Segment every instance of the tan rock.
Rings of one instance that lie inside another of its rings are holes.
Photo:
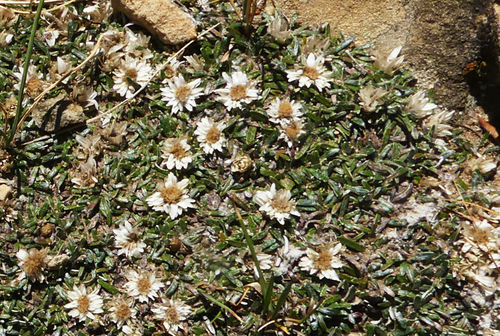
[[[79,105],[65,100],[66,95],[61,93],[57,96],[46,100],[39,103],[32,113],[33,118],[37,127],[47,132],[52,132],[71,126],[85,123],[85,115],[83,112],[83,108]]]
[[[4,202],[9,196],[12,191],[12,187],[9,186],[5,184],[0,184],[0,202]]]
[[[171,0],[112,0],[112,6],[117,10],[122,12],[135,22],[160,38],[165,44],[179,44],[196,38],[196,25],[194,19],[182,10]]]

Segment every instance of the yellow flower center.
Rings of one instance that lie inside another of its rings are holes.
[[[285,133],[288,137],[290,139],[293,141],[296,140],[300,133],[302,129],[297,123],[292,122],[292,123],[285,128]]]
[[[240,84],[232,87],[231,86],[230,93],[231,100],[238,101],[246,97],[247,95],[247,86],[245,85]]]
[[[305,66],[303,70],[303,75],[308,77],[308,78],[312,80],[316,80],[319,78],[320,74],[316,68],[314,67]]]
[[[30,252],[22,267],[23,270],[29,278],[38,278],[41,274],[43,270],[46,265],[46,253],[43,251],[39,251],[35,250],[35,251]]]
[[[489,242],[490,238],[490,236],[487,230],[478,227],[474,225],[473,225],[469,231],[469,234],[478,245],[485,245]]]
[[[161,195],[163,199],[166,204],[170,204],[177,203],[179,199],[183,196],[183,193],[181,189],[176,185],[172,185],[172,186],[165,187],[161,187],[160,190]]]
[[[287,118],[287,119],[291,118],[293,113],[293,109],[291,103],[287,101],[284,101],[280,103],[278,110],[278,115],[282,118]]]
[[[171,143],[170,153],[178,159],[181,159],[187,156],[187,153],[179,140],[176,140]]]
[[[137,281],[137,288],[140,294],[143,295],[147,295],[149,292],[151,288],[151,283],[148,276],[141,276]]]
[[[331,264],[333,257],[329,250],[325,248],[320,251],[318,256],[314,258],[313,263],[316,269],[321,270],[319,271],[327,270],[331,268]]]
[[[115,315],[117,320],[122,321],[126,321],[131,315],[131,310],[128,304],[124,301],[122,301],[115,306]]]
[[[169,322],[177,322],[179,321],[179,317],[177,311],[174,306],[169,306],[165,313],[165,319]]]
[[[285,193],[285,191],[281,190],[275,194],[275,195],[271,201],[271,205],[273,209],[280,213],[289,213],[292,209],[292,205],[290,201]]]
[[[206,139],[207,143],[212,144],[216,143],[219,141],[220,137],[220,132],[216,125],[213,125],[208,131],[206,137]]]
[[[130,68],[128,68],[125,72],[125,78],[129,78],[133,80],[134,81],[136,81],[138,73],[136,69]]]
[[[90,301],[87,295],[86,294],[81,296],[80,296],[77,301],[77,310],[82,314],[86,314],[89,310],[90,305]]]
[[[181,85],[183,86],[178,87],[175,92],[176,98],[181,102],[186,102],[189,97],[191,93],[191,89],[190,87],[186,85]]]

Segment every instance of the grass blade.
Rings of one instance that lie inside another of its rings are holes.
[[[9,135],[5,142],[5,146],[7,147],[13,139],[18,126],[19,121],[21,118],[23,107],[22,105],[24,89],[26,84],[27,75],[33,50],[34,39],[38,26],[42,9],[44,4],[44,0],[40,0],[38,4],[37,11],[33,23],[29,40],[28,45],[20,86],[18,96],[17,108],[15,116],[12,124],[10,130]]]
[[[253,260],[259,276],[258,279],[263,295],[267,292],[267,285],[265,280],[264,275],[260,267],[259,261],[256,254],[254,247],[253,242],[250,237],[247,230],[240,213],[236,206],[232,195],[230,195],[236,214],[244,235]]]
[[[202,290],[198,289],[199,293],[203,295],[207,300],[215,304],[221,308],[225,310],[238,320],[241,324],[243,321],[233,310],[210,295],[201,291]]]
[[[292,286],[292,283],[290,282],[289,281],[287,285],[279,297],[275,307],[274,307],[272,311],[271,320],[274,319],[277,314],[283,305],[285,303]]]
[[[264,314],[268,312],[270,307],[273,291],[274,280],[274,276],[271,276],[271,277],[267,283],[265,293],[263,290],[263,308],[262,313]]]

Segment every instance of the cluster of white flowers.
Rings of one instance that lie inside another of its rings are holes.
[[[277,252],[274,256],[268,254],[262,253],[257,254],[259,265],[262,270],[273,270],[277,275],[288,276],[295,273],[297,267],[301,270],[307,272],[312,275],[316,275],[320,279],[326,278],[330,280],[341,281],[336,270],[345,266],[338,255],[343,249],[341,242],[332,247],[330,244],[324,245],[314,249],[308,248],[306,250],[298,248],[291,244],[286,236],[284,238],[284,244]],[[253,269],[257,276],[257,270]]]
[[[437,145],[445,146],[441,138],[450,136],[452,127],[448,124],[453,116],[454,111],[441,110],[435,113],[431,113],[439,106],[430,102],[425,93],[420,91],[411,96],[406,106],[406,111],[410,113],[415,117],[423,120],[422,126],[428,130],[434,129],[433,134]],[[391,76],[402,64],[404,60],[404,56],[399,56],[403,47],[397,47],[392,50],[388,56],[377,51],[374,65]],[[380,104],[382,98],[389,93],[383,88],[375,88],[369,85],[360,90],[359,94],[360,104],[366,112],[373,112]]]

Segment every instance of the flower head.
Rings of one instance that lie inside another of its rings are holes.
[[[306,253],[301,249],[298,248],[291,244],[286,236],[284,236],[284,244],[277,252],[277,257],[275,263],[276,268],[277,266],[277,273],[281,275],[287,274],[293,270],[294,263],[301,257]]]
[[[270,105],[267,113],[271,122],[286,126],[290,121],[295,120],[300,120],[302,105],[299,103],[295,103],[295,101],[290,101],[286,99],[281,100],[280,98],[276,98]]]
[[[102,305],[103,307],[103,300],[99,294],[98,296],[99,288],[95,288],[91,293],[87,293],[87,289],[83,284],[78,287],[76,287],[72,290],[65,293],[70,300],[70,302],[64,306],[67,309],[71,309],[68,314],[72,317],[78,317],[80,321],[84,321],[87,318],[94,320],[97,317],[93,314],[98,314],[103,312]]]
[[[433,109],[437,108],[437,104],[429,103],[429,99],[425,97],[425,92],[418,92],[411,96],[406,108],[407,111],[415,115],[419,119],[427,117],[431,113]]]
[[[241,71],[233,72],[230,77],[227,73],[221,74],[226,82],[226,86],[225,88],[214,91],[220,95],[219,100],[226,106],[228,110],[235,108],[242,108],[242,103],[249,104],[250,102],[259,98],[258,90],[255,87],[253,83],[249,81],[247,75]]]
[[[158,291],[165,286],[155,277],[154,272],[148,271],[142,271],[138,272],[133,270],[129,270],[131,271],[126,272],[125,276],[129,281],[124,285],[127,290],[127,294],[135,298],[141,302],[147,302],[150,300],[154,300],[158,295]]]
[[[197,127],[194,133],[203,150],[207,154],[212,154],[216,150],[222,152],[222,148],[225,143],[225,139],[222,132],[225,127],[225,123],[223,122],[216,123],[207,117],[205,117],[198,122]]]
[[[79,164],[78,170],[75,175],[77,175],[70,180],[75,184],[77,188],[90,188],[94,186],[98,181],[98,177],[97,179],[98,173],[97,164],[93,156],[89,156],[86,162]]]
[[[22,271],[20,279],[27,277],[28,279],[33,281],[37,280],[41,282],[45,279],[44,272],[48,265],[49,259],[47,255],[47,250],[43,249],[39,250],[33,248],[29,250],[24,249],[20,249],[16,254],[18,260],[19,266]]]
[[[470,252],[479,256],[482,252],[489,253],[493,253],[497,252],[500,245],[500,228],[493,227],[486,219],[482,221],[474,222],[464,226],[464,239],[465,241],[462,247],[462,252]]]
[[[146,245],[140,238],[140,232],[135,228],[126,220],[125,220],[123,224],[119,226],[119,228],[113,230],[115,237],[115,247],[119,249],[118,256],[124,254],[127,258],[136,257],[143,253]]]
[[[433,114],[425,121],[424,126],[427,130],[428,129],[434,128],[434,137],[443,137],[450,136],[452,127],[448,123],[451,119],[455,111],[442,110],[437,113]]]
[[[278,14],[274,16],[273,16],[269,22],[267,31],[269,35],[276,39],[279,43],[283,43],[290,37],[291,33],[287,22],[285,18]]]
[[[113,300],[112,305],[110,309],[112,321],[116,324],[119,329],[122,329],[125,334],[129,334],[132,332],[132,328],[129,325],[131,321],[135,316],[137,314],[137,310],[133,307],[135,302],[127,298],[121,296]]]
[[[175,114],[185,109],[191,112],[196,105],[195,99],[203,94],[203,89],[198,87],[202,81],[199,78],[187,83],[181,73],[179,75],[168,82],[168,87],[160,89],[162,92],[162,100],[166,101],[168,106],[172,106],[172,113]]]
[[[125,98],[129,98],[133,96],[135,91],[134,85],[130,81],[130,80],[141,86],[147,83],[147,81],[152,77],[153,70],[149,64],[144,61],[132,59],[125,59],[121,64],[119,68],[114,72],[114,84],[113,89],[117,92],[122,96],[125,96]]]
[[[283,225],[285,220],[291,217],[289,215],[300,216],[300,213],[296,210],[295,206],[295,202],[291,200],[291,193],[289,190],[283,189],[277,191],[274,182],[268,191],[256,191],[254,198],[255,202],[260,206],[259,210],[264,212],[272,219],[276,219],[279,223]]]
[[[306,58],[302,57],[302,65],[300,68],[293,70],[287,70],[287,77],[289,82],[299,81],[299,87],[305,86],[309,88],[311,85],[315,85],[320,92],[325,88],[330,86],[330,77],[331,73],[326,71],[326,69],[323,65],[325,60],[323,56],[316,56],[311,52]]]
[[[178,170],[182,169],[186,169],[193,159],[192,155],[190,151],[191,147],[187,142],[187,139],[183,138],[170,138],[165,140],[162,150],[162,154],[161,156],[164,160],[161,165],[166,166],[170,170],[174,169],[174,168]]]
[[[59,31],[50,29],[46,29],[42,34],[42,37],[45,41],[49,47],[53,47],[56,43],[56,41],[60,34]]]
[[[182,329],[182,322],[186,320],[192,311],[190,306],[186,305],[183,301],[172,299],[168,300],[164,300],[161,304],[155,304],[152,309],[155,314],[155,318],[156,318],[162,321],[163,325],[168,332],[175,333],[180,329]]]
[[[148,205],[152,207],[156,211],[162,211],[168,213],[172,219],[177,218],[186,208],[194,208],[194,200],[187,195],[186,188],[189,182],[186,178],[178,182],[175,174],[169,173],[166,181],[158,186],[158,191],[151,195],[147,200]]]
[[[387,91],[381,88],[375,88],[369,85],[359,91],[360,104],[366,112],[372,112],[376,110],[377,106],[381,103],[380,99],[388,93]]]
[[[29,96],[33,98],[40,94],[43,90],[46,85],[42,79],[43,75],[37,71],[36,67],[31,63],[28,68],[25,87],[26,91]],[[13,70],[13,76],[19,81],[13,86],[15,90],[20,90],[20,83],[25,69],[20,66],[16,66]]]
[[[307,249],[306,255],[302,257],[299,263],[299,266],[302,270],[310,272],[310,274],[317,274],[319,279],[326,278],[331,280],[335,280],[340,281],[339,277],[335,270],[337,268],[341,268],[343,264],[340,259],[336,256],[340,251],[343,245],[339,243],[334,247],[327,247],[325,246],[319,249],[319,251],[315,251],[311,249]]]
[[[304,125],[301,119],[297,119],[299,120],[293,120],[290,122],[281,126],[281,132],[278,138],[281,139],[285,140],[288,146],[288,147],[292,147],[298,140],[301,135],[305,134]]]
[[[402,47],[401,46],[393,49],[390,54],[386,56],[380,53],[376,54],[375,66],[389,75],[393,75],[391,74],[400,67],[404,60],[404,56],[397,57],[401,51]]]

